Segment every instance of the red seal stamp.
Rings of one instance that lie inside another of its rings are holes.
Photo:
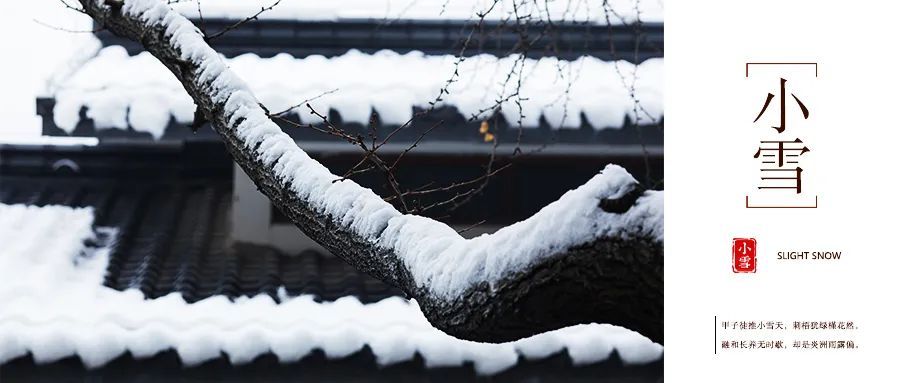
[[[756,240],[753,238],[733,238],[732,255],[732,269],[734,273],[755,273],[757,264],[756,255]]]

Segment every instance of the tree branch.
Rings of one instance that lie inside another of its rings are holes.
[[[80,0],[85,11],[108,31],[139,42],[175,75],[223,141],[234,159],[272,203],[310,237],[358,269],[399,288],[416,300],[428,320],[437,328],[453,336],[474,341],[504,342],[571,325],[591,322],[608,323],[633,329],[662,344],[662,192],[637,192],[638,184],[623,169],[612,166],[527,220],[488,235],[467,241],[446,225],[423,217],[401,214],[388,203],[352,181],[332,182],[340,178],[307,156],[270,118],[247,87],[231,72],[193,24],[158,0]]]

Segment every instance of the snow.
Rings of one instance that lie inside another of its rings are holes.
[[[138,290],[118,291],[102,286],[110,248],[85,248],[85,241],[95,236],[95,231],[112,229],[93,228],[93,211],[87,207],[0,205],[0,270],[0,349],[0,364],[28,353],[39,363],[48,363],[76,355],[89,368],[100,367],[128,351],[136,358],[147,358],[172,348],[186,365],[197,365],[225,354],[233,364],[244,364],[269,351],[286,363],[297,361],[316,349],[322,349],[328,358],[341,358],[352,354],[369,344],[380,366],[411,360],[418,352],[429,366],[458,366],[471,361],[480,374],[494,374],[515,365],[519,357],[538,359],[566,349],[576,365],[607,359],[615,349],[626,363],[644,363],[659,359],[663,347],[631,331],[616,326],[595,324],[568,327],[511,343],[485,344],[455,339],[431,327],[414,302],[396,297],[365,305],[351,296],[332,302],[315,303],[312,296],[289,297],[280,289],[280,304],[267,295],[229,300],[219,295],[189,305],[176,293],[148,301]]]
[[[477,14],[490,10],[494,0],[342,0],[323,2],[303,0],[283,0],[275,8],[259,16],[265,19],[332,20],[349,19],[381,19],[387,22],[398,19],[443,20],[447,19],[468,20],[477,20]],[[600,2],[584,0],[553,0],[534,2],[518,0],[518,15],[527,15],[544,20],[582,22],[586,21],[606,25],[606,19]],[[645,22],[663,22],[663,0],[610,0],[611,23],[634,22],[640,10],[640,19]],[[273,4],[276,0],[250,0],[237,2],[233,0],[202,0],[201,9],[204,17],[242,19],[256,13],[262,8]],[[485,16],[486,20],[514,19],[513,0],[501,0]],[[196,2],[188,1],[173,5],[175,9],[186,16],[195,18],[199,16]]]
[[[525,60],[521,99],[508,97],[516,92],[516,80],[504,83],[505,76],[516,64],[518,55],[500,58],[486,54],[465,59],[460,65],[459,81],[451,84],[442,104],[456,107],[466,118],[495,106],[496,100],[507,98],[501,112],[509,123],[518,123],[519,111],[515,101],[521,102],[524,116],[523,127],[538,127],[542,116],[551,127],[557,129],[575,129],[582,126],[582,113],[594,129],[621,128],[627,116],[634,120],[634,102],[619,73],[625,77],[625,84],[630,84],[636,73],[635,96],[655,120],[663,117],[663,58],[651,59],[636,66],[625,61],[607,62],[591,57],[583,57],[574,61],[563,61],[552,57]],[[310,104],[323,115],[330,109],[337,111],[345,122],[367,124],[373,109],[385,124],[402,125],[412,117],[414,106],[427,108],[452,76],[457,59],[451,55],[430,56],[417,52],[402,54],[387,50],[368,55],[355,50],[337,57],[312,56],[300,59],[284,54],[267,59],[250,54],[224,60],[224,64],[247,82],[270,111],[281,111],[304,100],[317,98]],[[194,104],[174,77],[147,52],[131,57],[121,46],[106,47],[70,76],[60,78],[52,84],[57,102],[54,111],[55,123],[64,130],[70,133],[79,121],[79,112],[84,106],[98,129],[127,129],[130,125],[135,131],[148,132],[158,139],[163,134],[171,115],[180,123],[190,123]],[[319,119],[304,106],[293,110],[304,123],[319,123]],[[641,121],[649,121],[648,117],[640,112]]]
[[[94,137],[68,137],[50,136],[12,135],[1,139],[0,140],[0,145],[39,145],[62,146],[70,146],[74,145],[79,146],[96,146],[99,142],[98,138]]]
[[[635,181],[623,168],[609,165],[600,175],[593,178],[584,185],[563,195],[559,200],[545,207],[527,220],[505,227],[490,235],[485,234],[470,240],[463,239],[448,227],[425,218],[414,216],[402,216],[390,220],[381,238],[381,245],[400,253],[420,286],[427,286],[434,292],[447,297],[452,297],[478,281],[496,282],[513,272],[524,269],[545,257],[574,245],[590,242],[594,238],[625,236],[642,234],[662,241],[662,192],[654,192],[638,201],[638,205],[621,215],[605,212],[596,207],[601,199],[621,197]]]
[[[191,22],[165,5],[154,0],[138,0],[125,3],[123,11],[148,23],[162,25],[183,60],[189,60],[198,66],[197,81],[210,91],[214,102],[224,104],[224,114],[240,145],[255,154],[262,167],[271,169],[280,182],[315,211],[340,223],[358,236],[398,256],[411,273],[417,286],[445,299],[453,299],[475,284],[484,282],[493,285],[508,276],[568,248],[606,237],[618,238],[643,237],[663,241],[663,192],[649,192],[624,214],[605,213],[598,206],[601,199],[621,197],[636,180],[622,168],[611,164],[581,187],[567,193],[558,201],[547,206],[534,216],[489,235],[483,235],[467,241],[446,224],[420,216],[402,214],[379,196],[351,181],[335,182],[340,178],[309,156],[269,118],[248,86],[205,41]]]

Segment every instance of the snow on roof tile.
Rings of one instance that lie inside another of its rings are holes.
[[[516,12],[520,15],[531,14],[534,18],[549,19],[555,21],[592,22],[605,25],[608,11],[611,24],[630,23],[636,21],[639,15],[642,22],[663,22],[663,0],[610,0],[606,9],[598,2],[583,0],[550,0],[538,2],[516,2],[517,10],[513,9],[514,0],[346,0],[327,1],[283,0],[271,10],[261,14],[260,18],[306,20],[378,19],[392,20],[401,19],[435,20],[456,19],[477,19],[477,14],[486,13],[485,19],[494,20],[513,18]],[[224,18],[241,19],[257,13],[261,8],[272,5],[276,0],[249,0],[245,1],[223,0],[205,0],[200,3],[203,16],[207,18]],[[196,1],[187,1],[173,4],[174,8],[187,17],[199,17]]]
[[[522,125],[527,128],[540,126],[541,116],[554,129],[574,129],[582,126],[582,115],[594,129],[620,128],[627,119],[648,122],[662,118],[663,104],[662,90],[663,58],[650,59],[636,65],[624,61],[607,62],[591,57],[583,57],[574,61],[564,61],[553,58],[517,60],[517,56],[499,58],[486,54],[468,58],[459,64],[459,75],[453,78],[456,56],[428,56],[418,52],[400,54],[390,51],[382,51],[372,54],[351,51],[339,57],[310,56],[302,59],[283,54],[268,59],[249,54],[226,60],[226,64],[247,82],[267,108],[274,112],[318,96],[311,104],[323,115],[330,109],[338,112],[344,122],[366,124],[373,109],[385,125],[401,125],[412,117],[414,107],[429,107],[449,80],[454,79],[439,105],[454,106],[466,117],[488,118],[497,101],[505,99],[500,112],[513,125],[519,120],[518,104],[522,105]],[[194,105],[179,83],[148,52],[130,57],[122,47],[106,47],[73,74],[51,85],[56,101],[54,112],[55,124],[70,133],[80,120],[79,111],[85,106],[97,129],[127,129],[130,125],[135,131],[152,133],[158,139],[163,133],[172,115],[180,124],[192,121]],[[321,122],[304,107],[294,109],[303,123]],[[519,76],[506,80],[511,71],[523,73],[519,96],[514,96]],[[641,108],[635,117],[635,98],[640,101]],[[634,99],[629,93],[634,81]]]
[[[515,365],[520,356],[540,359],[565,348],[575,364],[593,363],[608,358],[614,349],[625,363],[644,363],[659,359],[662,347],[635,333],[615,326],[594,324],[569,327],[510,343],[486,344],[459,340],[446,335],[430,326],[415,303],[396,297],[365,305],[350,296],[333,302],[316,303],[311,296],[283,297],[280,304],[267,295],[230,300],[222,295],[187,304],[178,293],[148,300],[137,290],[118,291],[103,286],[102,282],[110,248],[87,246],[101,229],[93,229],[93,209],[56,206],[0,205],[0,241],[7,245],[0,252],[0,301],[4,302],[0,315],[0,364],[30,353],[37,363],[47,363],[75,355],[89,368],[99,367],[128,351],[135,358],[146,358],[173,348],[184,364],[193,365],[217,358],[224,352],[233,364],[249,363],[257,356],[272,352],[283,362],[297,361],[315,349],[321,349],[330,358],[342,358],[369,345],[379,364],[384,365],[410,360],[418,353],[429,367],[458,366],[470,360],[480,374],[493,374]]]

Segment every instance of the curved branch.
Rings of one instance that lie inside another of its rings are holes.
[[[250,91],[206,42],[193,24],[158,0],[80,0],[87,14],[113,33],[139,42],[178,78],[203,115],[221,136],[232,156],[265,195],[308,236],[351,265],[406,292],[419,303],[427,319],[437,328],[456,337],[478,341],[503,342],[570,325],[590,322],[609,323],[633,329],[662,344],[662,192],[641,191],[632,177],[618,166],[608,166],[603,172],[528,219],[492,234],[466,240],[446,225],[427,218],[402,214],[369,190],[350,181],[332,182],[340,178],[306,155],[271,119]]]

